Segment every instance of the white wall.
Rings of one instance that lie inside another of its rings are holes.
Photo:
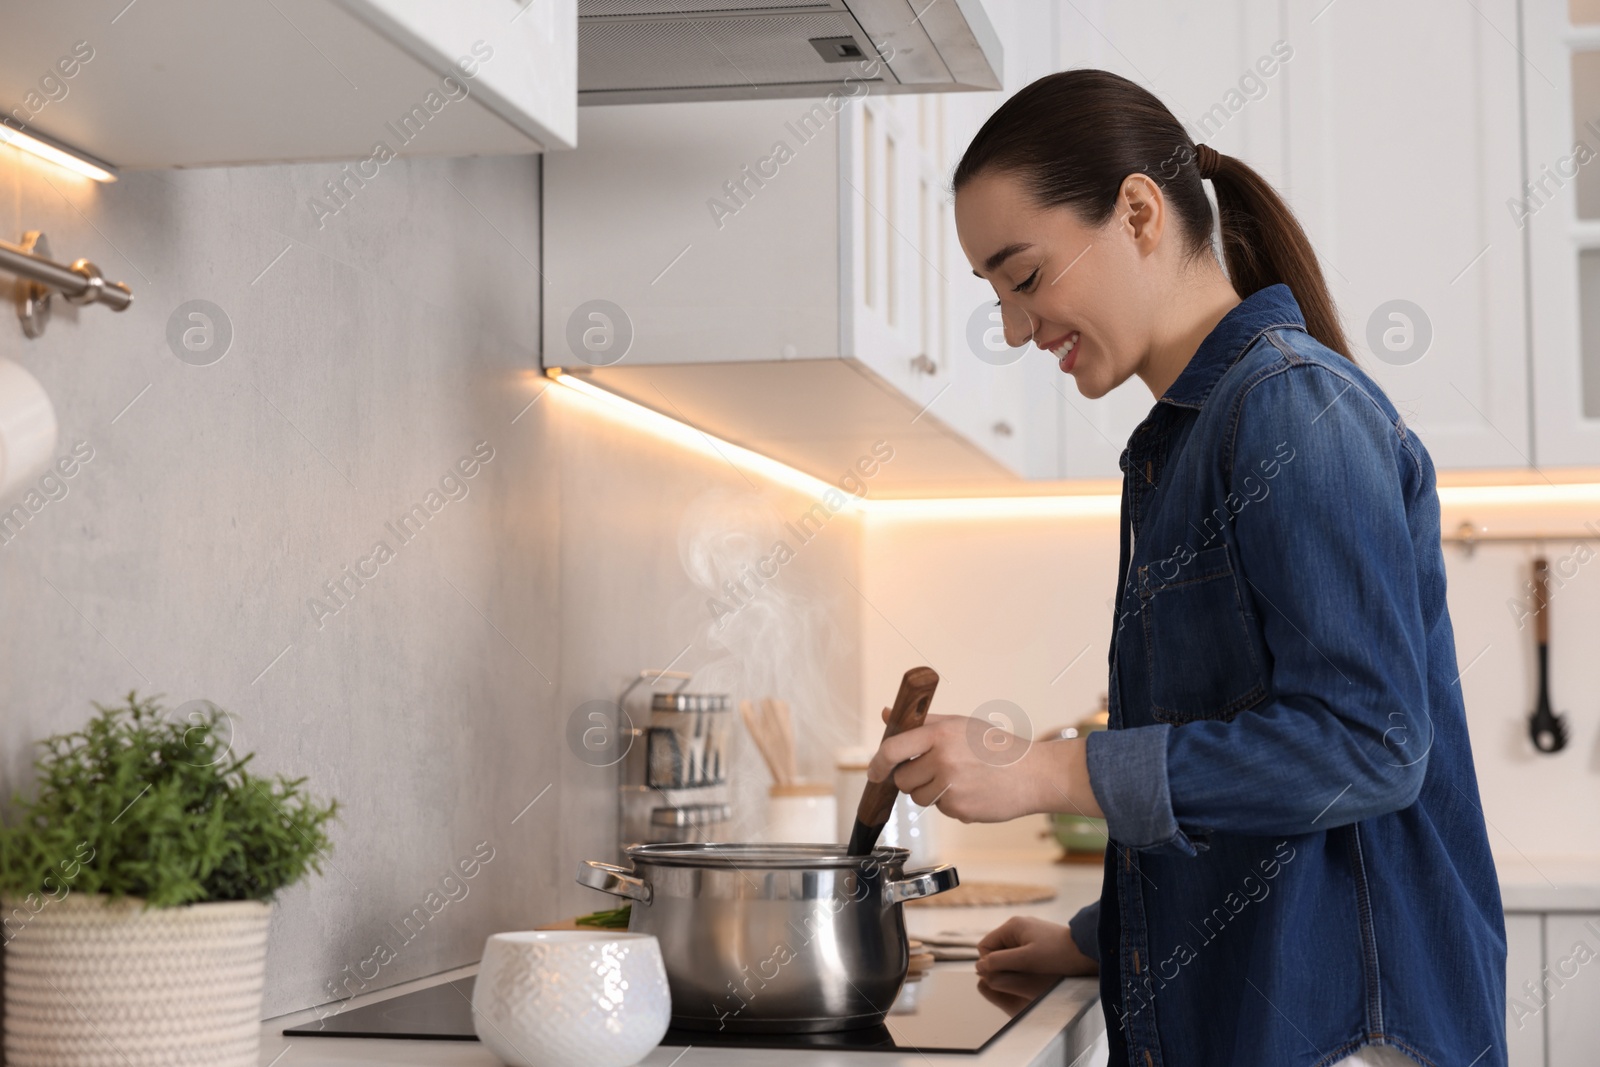
[[[872,517],[863,536],[863,591],[876,610],[863,611],[863,734],[874,739],[882,732],[875,712],[892,697],[902,671],[924,661],[942,674],[934,712],[969,714],[986,700],[1009,699],[1026,711],[1035,732],[1073,723],[1093,709],[1106,688],[1111,599],[1116,582],[1117,522],[1116,518],[890,519]],[[1571,543],[1552,540],[1546,548],[1553,574],[1573,575],[1551,593],[1551,689],[1555,708],[1569,713],[1570,745],[1555,757],[1534,753],[1525,728],[1536,689],[1531,624],[1521,630],[1511,604],[1524,604],[1532,546],[1480,545],[1471,556],[1447,545],[1448,600],[1456,637],[1468,722],[1492,849],[1504,857],[1600,852],[1600,660],[1593,641],[1600,628],[1600,543],[1576,553]],[[1446,504],[1443,526],[1452,531],[1464,519],[1501,532],[1578,531],[1586,521],[1600,529],[1600,493],[1585,501],[1559,506]],[[1000,826],[965,826],[940,816],[940,843],[967,851],[1054,850],[1038,838],[1043,816]]]
[[[863,736],[872,740],[881,735],[880,707],[892,701],[903,671],[922,663],[933,667],[942,677],[930,711],[945,714],[971,714],[988,701],[1005,700],[1022,708],[1035,735],[1075,723],[1096,709],[1106,685],[1111,596],[1115,588],[1118,547],[1115,518],[882,518],[873,516],[865,524],[862,555],[863,593],[872,606],[862,613]],[[1037,835],[1047,827],[1043,815],[996,826],[963,826],[939,814],[937,826],[940,848],[963,851],[1052,851]]]
[[[823,767],[855,709],[855,521],[842,514],[800,552],[743,618],[786,627],[782,648],[733,627],[713,647],[704,600],[680,561],[679,534],[689,510],[731,536],[800,513],[811,501],[707,454],[642,433],[538,375],[539,159],[396,160],[319,231],[303,201],[338,169],[313,165],[124,174],[114,186],[95,186],[0,149],[0,236],[45,229],[58,259],[87,256],[136,293],[128,312],[63,305],[43,339],[28,342],[8,310],[0,317],[0,356],[22,362],[49,390],[61,427],[60,454],[85,441],[94,455],[0,550],[0,795],[30,788],[34,740],[81,725],[93,709],[131,690],[166,693],[168,706],[207,697],[236,715],[238,749],[258,752],[255,770],[308,776],[310,789],[344,804],[327,873],[282,893],[271,930],[265,1010],[270,1016],[330,1000],[327,990],[386,943],[397,958],[369,975],[372,989],[478,960],[484,937],[610,905],[611,899],[573,884],[579,858],[614,858],[616,768],[593,768],[568,753],[567,718],[584,701],[613,698],[642,667],[716,668],[735,696],[788,695],[802,719],[804,763]],[[221,306],[235,331],[229,352],[209,367],[182,362],[167,343],[168,316],[196,297]],[[405,546],[384,525],[426,494],[477,441],[491,442],[495,458]],[[383,538],[397,553],[337,614],[317,620],[306,602]],[[483,841],[495,857],[408,942],[393,928]],[[736,788],[748,817],[767,780],[741,740]]]

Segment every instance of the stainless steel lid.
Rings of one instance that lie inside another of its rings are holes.
[[[625,851],[629,860],[668,867],[692,867],[740,870],[753,869],[840,869],[859,868],[870,864],[896,866],[903,865],[909,857],[909,849],[881,845],[869,856],[851,856],[847,844],[761,843],[655,843],[629,846]]]

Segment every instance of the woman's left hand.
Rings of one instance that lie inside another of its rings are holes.
[[[1033,916],[1014,916],[981,939],[978,946],[980,957],[975,966],[978,975],[993,982],[997,975],[1009,972],[1056,975],[1089,975],[1098,973],[1098,962],[1083,954],[1072,937],[1069,925],[1056,924]]]
[[[936,806],[941,812],[962,822],[1003,822],[1023,815],[1055,811],[1079,811],[1095,817],[1101,814],[1089,790],[1082,738],[1037,744],[973,717],[929,714],[923,725],[884,740],[868,766],[868,779],[879,783],[893,777],[894,785],[921,807]]]

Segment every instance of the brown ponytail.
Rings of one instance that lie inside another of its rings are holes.
[[[1130,80],[1100,69],[1077,68],[1040,77],[1009,98],[981,127],[955,169],[952,184],[955,192],[980,173],[992,169],[1018,172],[1040,206],[1070,206],[1088,227],[1099,227],[1110,220],[1123,180],[1131,173],[1144,173],[1159,185],[1179,222],[1186,259],[1210,253],[1212,214],[1199,171],[1197,148],[1180,122],[1154,95]],[[1327,347],[1354,361],[1312,245],[1288,206],[1266,180],[1240,159],[1217,154],[1211,176],[1219,210],[1223,253],[1229,279],[1242,298],[1280,281],[1288,286],[1300,308],[1309,334]]]
[[[1333,301],[1311,244],[1288,205],[1261,175],[1239,159],[1218,153],[1215,172],[1211,176],[1220,216],[1220,230],[1228,275],[1242,297],[1279,281],[1287,284],[1299,305],[1309,333],[1322,344],[1354,362]]]

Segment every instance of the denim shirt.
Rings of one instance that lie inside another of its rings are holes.
[[[1101,900],[1074,917],[1071,936],[1098,962],[1113,1063],[1140,1067],[1322,1067],[1368,1044],[1390,1044],[1424,1065],[1505,1065],[1505,935],[1501,903],[1472,761],[1446,594],[1435,471],[1428,454],[1371,377],[1309,335],[1289,286],[1275,283],[1249,296],[1226,314],[1132,436],[1123,455],[1122,550],[1110,656],[1110,728],[1086,739],[1091,786],[1107,818],[1109,838]]]

